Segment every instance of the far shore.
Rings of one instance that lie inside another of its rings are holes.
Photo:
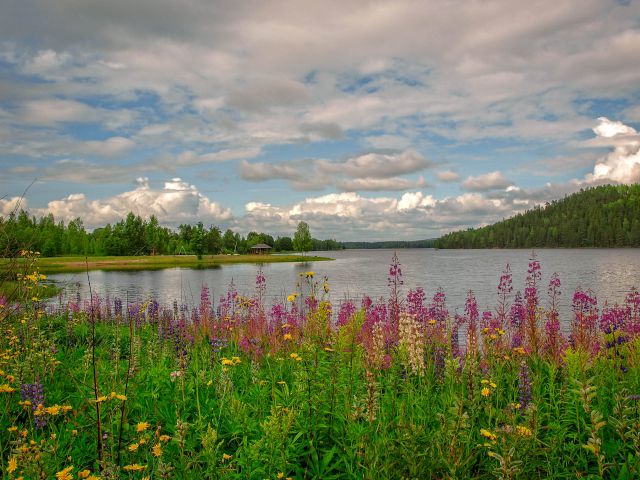
[[[44,257],[37,260],[36,265],[40,272],[45,274],[68,273],[90,270],[150,270],[180,267],[185,268],[212,268],[227,264],[238,264],[247,263],[252,264],[290,262],[305,262],[328,261],[334,259],[327,257],[311,256],[296,254],[264,254],[260,255],[254,254],[246,254],[242,255],[203,255],[199,258],[195,255],[175,255],[135,256],[59,257]]]

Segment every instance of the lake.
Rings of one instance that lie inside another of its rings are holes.
[[[495,305],[497,285],[505,265],[509,262],[513,275],[513,290],[523,290],[531,250],[461,250],[399,249],[397,253],[400,261],[404,280],[403,292],[422,286],[429,300],[440,286],[444,290],[450,312],[462,311],[467,290],[474,290],[480,309]],[[259,266],[251,264],[236,264],[207,269],[192,269],[178,268],[149,271],[90,271],[90,278],[93,291],[101,296],[132,301],[154,298],[165,304],[175,301],[194,305],[199,303],[201,285],[207,284],[215,301],[227,291],[229,284],[233,281],[240,295],[250,295],[255,289],[255,280]],[[541,298],[544,306],[547,301],[547,286],[551,275],[557,271],[561,280],[560,312],[565,324],[571,312],[572,294],[577,287],[594,290],[598,297],[598,304],[622,302],[626,294],[632,286],[640,287],[640,249],[541,249],[535,251],[542,268]],[[296,291],[301,272],[314,271],[316,280],[322,283],[322,277],[327,275],[330,287],[330,298],[334,303],[346,298],[359,301],[365,293],[375,299],[390,294],[387,282],[390,261],[395,250],[348,250],[317,253],[335,258],[334,261],[302,263],[270,263],[262,266],[267,286],[267,296],[271,301],[283,299]],[[87,273],[51,274],[50,278],[63,286],[66,296],[88,298]]]

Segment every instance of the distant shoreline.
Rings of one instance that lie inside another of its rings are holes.
[[[295,255],[263,255],[247,254],[245,255],[203,255],[200,259],[195,255],[128,256],[72,257],[46,257],[38,259],[37,266],[41,273],[49,274],[78,272],[87,270],[153,270],[180,267],[185,268],[213,268],[227,264],[249,264],[295,262],[310,262],[335,260],[328,257]]]

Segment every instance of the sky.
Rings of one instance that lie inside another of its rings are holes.
[[[411,240],[436,237],[453,230],[488,224],[592,185],[640,182],[640,1],[578,0],[306,1],[118,0],[4,0],[0,20],[0,215],[8,215],[18,204],[36,216],[52,213],[58,221],[81,217],[87,230],[119,221],[130,211],[145,217],[153,214],[166,226],[200,222],[245,233],[252,230],[291,236],[300,220],[308,222],[313,237],[343,240]]]

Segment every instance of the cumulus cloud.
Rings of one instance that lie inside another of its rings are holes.
[[[155,189],[151,187],[147,178],[141,176],[137,181],[136,188],[105,199],[90,200],[84,193],[75,193],[61,199],[48,202],[47,207],[42,209],[30,209],[35,215],[44,215],[51,213],[58,219],[68,221],[78,217],[83,219],[85,226],[92,228],[119,221],[130,212],[145,217],[155,215],[162,224],[176,226],[181,223],[194,223],[201,221],[208,223],[217,223],[231,220],[233,216],[230,210],[200,193],[198,189],[179,178],[174,178],[164,183],[163,189]]]
[[[596,162],[593,172],[586,177],[586,181],[592,183],[602,183],[606,181],[621,183],[633,183],[640,182],[640,134],[633,128],[618,121],[612,121],[605,117],[601,117],[597,126],[592,129],[597,137],[591,144],[601,146],[608,146],[614,149]]]
[[[454,182],[458,181],[460,177],[458,173],[448,170],[443,171],[437,172],[436,176],[440,181],[447,182]]]
[[[20,197],[12,197],[10,198],[0,198],[0,216],[7,216],[13,213],[17,213],[21,209],[27,209],[28,206],[27,199]]]
[[[345,191],[380,191],[403,190],[427,187],[423,176],[416,180],[410,180],[396,175],[415,173],[434,165],[422,155],[414,150],[406,150],[401,152],[387,153],[372,152],[355,156],[340,160],[313,159],[274,163],[241,161],[238,172],[243,179],[253,181],[262,181],[278,179],[288,180],[294,188],[301,190],[318,190],[333,184],[339,189]]]
[[[477,192],[481,192],[505,188],[513,184],[513,182],[505,178],[500,171],[494,171],[489,173],[476,176],[470,176],[461,183],[461,187],[465,190]]]

